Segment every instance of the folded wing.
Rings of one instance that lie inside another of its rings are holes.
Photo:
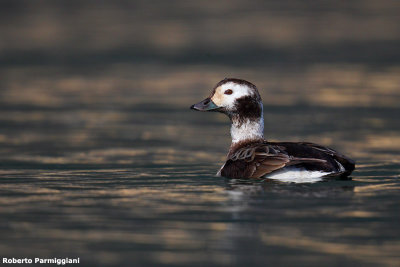
[[[298,164],[313,163],[325,163],[327,160],[307,157],[298,157],[291,155],[287,152],[285,147],[277,144],[272,144],[265,142],[261,143],[253,143],[238,149],[234,153],[230,154],[227,161],[221,171],[222,176],[233,178],[259,178],[267,174],[285,167]]]

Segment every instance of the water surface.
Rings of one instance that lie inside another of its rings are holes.
[[[79,258],[83,266],[399,266],[400,258],[400,107],[399,1],[252,1],[141,1],[18,1],[7,1],[0,10],[0,257]],[[221,114],[193,112],[188,107],[205,98],[217,82],[226,77],[244,78],[256,84],[264,101],[265,137],[272,141],[309,141],[332,147],[356,160],[357,165],[351,179],[326,181],[313,184],[288,184],[271,181],[231,180],[214,176],[223,162],[230,143],[228,119]]]
[[[95,105],[87,107],[61,108],[28,107],[23,109],[12,105],[2,109],[3,140],[1,170],[1,255],[20,257],[80,257],[84,265],[227,265],[294,265],[320,266],[320,261],[330,267],[338,264],[372,266],[381,265],[396,266],[400,248],[399,211],[400,190],[398,152],[396,143],[375,147],[368,139],[385,139],[400,126],[396,108],[331,108],[312,106],[265,106],[266,132],[280,140],[307,140],[336,146],[357,160],[357,168],[350,180],[336,180],[310,184],[288,184],[271,181],[244,181],[219,178],[214,176],[223,160],[229,141],[229,124],[223,115],[191,112],[186,105],[171,106],[166,104],[150,103],[104,109]],[[364,127],[362,123],[371,119],[381,122],[375,127]],[[395,129],[381,130],[391,124]]]

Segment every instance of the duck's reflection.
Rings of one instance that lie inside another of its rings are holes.
[[[311,259],[316,260],[320,258],[326,262],[334,262],[339,257],[344,257],[357,264],[374,263],[385,263],[391,266],[395,261],[393,251],[399,248],[398,243],[389,244],[379,247],[361,242],[365,238],[378,238],[379,234],[374,232],[371,227],[360,227],[360,222],[369,223],[380,219],[383,214],[363,205],[356,205],[363,202],[354,190],[363,186],[362,182],[350,180],[333,180],[311,184],[290,184],[269,180],[230,180],[226,179],[226,192],[230,200],[223,209],[231,214],[231,220],[225,223],[225,232],[221,237],[219,249],[237,251],[230,261],[239,264],[252,264],[259,265],[261,261],[267,259],[270,264],[283,259],[278,255],[286,250],[293,252],[284,254],[287,263],[300,262],[306,262]],[[384,254],[389,256],[382,261],[378,254]]]
[[[345,178],[339,178],[332,180],[326,180],[322,182],[314,183],[303,183],[299,184],[282,182],[270,179],[251,179],[253,180],[245,179],[226,179],[226,190],[239,192],[246,195],[254,195],[266,193],[274,193],[291,196],[301,196],[326,197],[341,194],[346,194],[353,193],[357,182],[352,181],[352,177],[347,177]],[[351,183],[344,184],[343,181],[350,181]]]

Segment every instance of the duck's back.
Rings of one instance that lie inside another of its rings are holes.
[[[296,166],[302,167],[308,170],[313,171],[317,171],[332,172],[341,173],[342,176],[347,176],[351,174],[355,167],[355,162],[351,159],[328,147],[326,147],[312,143],[304,142],[269,142],[268,144],[274,146],[278,146],[285,149],[284,150],[287,154],[295,158],[312,158],[325,160],[327,162],[307,162],[307,161],[300,163],[296,164]]]
[[[285,180],[290,181],[298,179],[302,181],[307,177],[314,178],[318,178],[326,176],[338,176],[345,177],[351,174],[354,169],[355,165],[354,161],[330,148],[311,143],[301,142],[276,142],[258,141],[256,142],[249,142],[235,148],[229,153],[227,161],[220,171],[221,176],[233,178],[256,178],[265,177],[273,179]]]

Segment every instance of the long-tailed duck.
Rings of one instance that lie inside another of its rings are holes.
[[[216,175],[231,178],[267,178],[299,183],[320,181],[325,177],[348,177],[355,168],[354,161],[330,148],[307,142],[269,142],[264,139],[263,103],[255,85],[245,80],[233,78],[226,78],[218,83],[214,88],[210,96],[204,100],[191,106],[191,109],[202,111],[215,111],[225,113],[231,120],[231,132],[232,142],[227,156],[227,160]]]

